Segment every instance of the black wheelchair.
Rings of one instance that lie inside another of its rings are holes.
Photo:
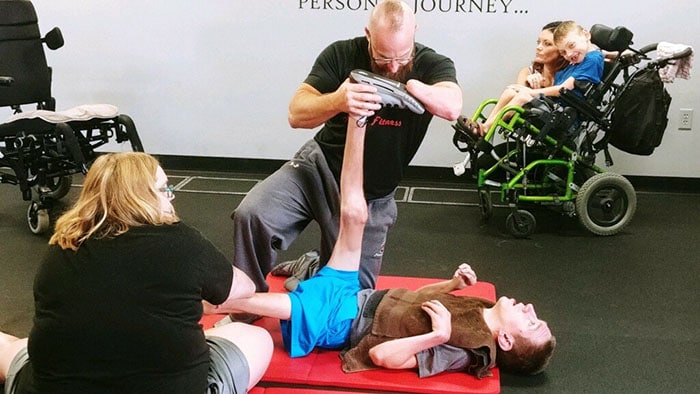
[[[454,166],[454,173],[459,176],[469,171],[476,181],[482,218],[488,220],[493,212],[492,192],[499,192],[501,201],[512,210],[506,219],[506,227],[514,237],[523,238],[530,236],[536,228],[536,218],[525,206],[547,206],[572,217],[577,216],[586,229],[597,235],[611,235],[619,233],[629,224],[636,210],[636,193],[631,183],[621,175],[606,171],[596,165],[596,158],[601,151],[604,155],[606,166],[612,166],[612,158],[608,149],[610,144],[617,147],[615,141],[627,138],[637,130],[625,130],[624,135],[614,127],[615,109],[624,93],[642,75],[651,71],[656,72],[675,60],[691,55],[692,49],[667,57],[652,59],[649,54],[657,50],[657,44],[652,44],[637,50],[631,47],[633,34],[625,27],[610,28],[599,24],[591,27],[591,41],[600,48],[617,54],[612,61],[606,62],[601,82],[596,85],[576,85],[582,95],[563,89],[558,100],[540,96],[522,107],[508,106],[499,111],[496,121],[483,137],[474,136],[467,123],[483,121],[489,113],[484,111],[499,100],[493,99],[485,100],[470,119],[461,117],[454,126],[453,144],[466,155],[464,161]],[[661,122],[665,129],[668,106]],[[637,154],[650,154],[650,152],[626,151]],[[495,144],[497,134],[503,143]],[[662,82],[660,88],[667,95]]]
[[[56,111],[56,102],[51,93],[52,71],[47,64],[43,46],[53,50],[60,48],[64,43],[60,29],[55,27],[41,38],[36,13],[32,3],[24,0],[0,0],[0,107],[9,107],[13,115],[0,125],[0,183],[18,185],[24,201],[31,201],[27,211],[28,224],[31,231],[37,235],[49,230],[51,205],[69,192],[74,174],[85,173],[98,154],[96,149],[113,141],[119,144],[129,142],[133,151],[144,151],[133,120],[127,115],[118,113],[116,107],[103,104],[79,106],[65,111]],[[23,111],[22,105],[33,105],[37,110]]]

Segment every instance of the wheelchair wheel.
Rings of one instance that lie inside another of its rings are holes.
[[[49,228],[50,224],[50,220],[49,216],[48,209],[41,207],[39,203],[33,201],[29,206],[27,212],[27,218],[29,227],[33,234],[42,234],[46,232]]]
[[[508,215],[506,221],[506,225],[511,235],[517,238],[525,238],[533,234],[536,226],[536,221],[534,216],[528,210],[517,210]]]
[[[629,181],[621,175],[613,173],[601,173],[595,175],[586,181],[580,189],[576,198],[576,211],[582,224],[591,232],[598,235],[613,235],[619,232],[628,225],[636,210],[636,195],[633,187]]]
[[[479,189],[478,193],[479,201],[479,205],[482,218],[484,221],[488,221],[492,217],[493,213],[493,205],[490,192],[484,189]]]
[[[42,191],[34,190],[39,194],[41,194],[41,196],[50,198],[54,200],[58,200],[62,198],[67,195],[70,190],[72,182],[72,175],[67,175],[49,179],[48,180],[47,185],[39,186],[37,187]]]

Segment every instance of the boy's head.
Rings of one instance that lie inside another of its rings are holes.
[[[497,364],[500,369],[505,372],[527,375],[532,375],[540,373],[546,368],[553,354],[554,349],[556,345],[556,337],[550,336],[548,340],[541,343],[537,343],[521,337],[517,338],[514,344],[509,351],[504,351],[499,345],[497,348]]]
[[[497,336],[497,365],[505,371],[522,374],[535,374],[541,372],[547,365],[553,353],[556,341],[546,322],[538,318],[532,305],[528,304],[518,303],[513,299],[502,296],[493,307],[494,319],[498,321]]]
[[[553,37],[554,42],[563,57],[572,64],[577,64],[581,62],[587,53],[591,50],[590,33],[584,29],[574,21],[567,21],[562,23],[554,30]]]

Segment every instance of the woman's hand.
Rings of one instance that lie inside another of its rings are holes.
[[[533,89],[538,89],[543,87],[542,85],[543,79],[542,75],[538,72],[536,72],[531,74],[526,77],[526,81],[528,86]]]

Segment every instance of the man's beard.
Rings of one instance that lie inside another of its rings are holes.
[[[371,71],[374,73],[382,76],[402,83],[406,83],[408,79],[408,76],[412,70],[413,62],[410,62],[404,66],[400,66],[397,72],[393,73],[389,71],[385,68],[378,66],[375,61],[371,61]]]

